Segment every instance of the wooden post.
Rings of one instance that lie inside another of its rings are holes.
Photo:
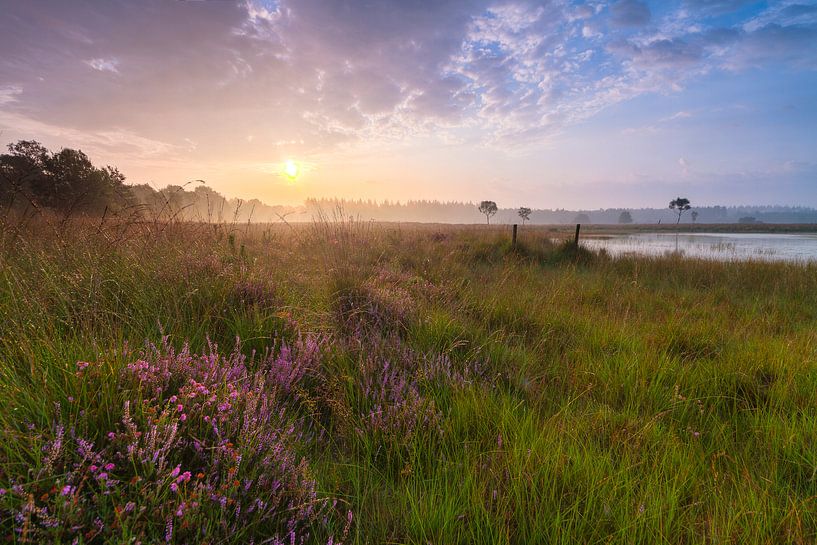
[[[574,242],[574,246],[578,248],[580,231],[581,224],[576,224],[575,237]]]
[[[517,224],[513,224],[512,239],[512,246],[516,248],[517,238],[517,228],[518,228]]]

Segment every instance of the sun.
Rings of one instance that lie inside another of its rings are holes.
[[[296,180],[300,173],[300,169],[299,165],[295,161],[290,159],[285,161],[283,165],[283,171],[284,175],[292,181]]]

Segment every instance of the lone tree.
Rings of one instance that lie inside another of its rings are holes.
[[[678,252],[679,238],[679,225],[681,217],[683,213],[691,208],[689,199],[680,197],[677,198],[669,202],[669,209],[673,210],[678,214],[678,218],[676,222],[676,253]]]
[[[633,219],[630,212],[626,210],[621,212],[618,219],[618,223],[621,224],[629,224],[633,223]]]
[[[699,215],[698,211],[692,211],[691,214],[691,216],[693,223],[696,223],[697,219]]]
[[[490,217],[494,215],[498,211],[498,207],[494,201],[482,201],[479,205],[478,209],[482,213],[486,215],[487,224],[490,225]]]
[[[531,212],[532,212],[530,208],[524,207],[520,207],[518,210],[518,214],[522,220],[523,224],[524,225],[526,221],[529,221]]]
[[[689,199],[680,197],[679,197],[669,202],[669,209],[673,210],[677,213],[678,217],[676,224],[679,224],[682,215],[684,211],[690,210],[691,207]]]

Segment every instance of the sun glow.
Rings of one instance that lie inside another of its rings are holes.
[[[286,160],[283,166],[283,172],[286,177],[291,181],[295,181],[298,177],[301,170],[299,166],[295,161],[291,160]]]

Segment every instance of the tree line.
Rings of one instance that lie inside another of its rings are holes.
[[[591,210],[500,208],[495,201],[469,202],[443,202],[432,200],[412,200],[405,202],[344,199],[307,199],[302,206],[270,205],[255,199],[245,200],[225,197],[197,180],[156,190],[148,184],[126,185],[125,176],[113,166],[96,167],[82,151],[67,148],[52,152],[38,142],[22,140],[7,146],[7,152],[0,155],[0,213],[34,208],[54,211],[66,215],[96,215],[126,213],[140,217],[200,221],[236,221],[241,222],[310,221],[319,214],[339,210],[345,215],[368,221],[424,222],[429,223],[476,223],[480,221],[507,223],[560,224],[580,223],[613,224],[679,222],[684,220],[701,223],[817,223],[817,210],[806,207],[771,206],[699,206],[686,215],[687,209],[671,208],[615,208]]]

